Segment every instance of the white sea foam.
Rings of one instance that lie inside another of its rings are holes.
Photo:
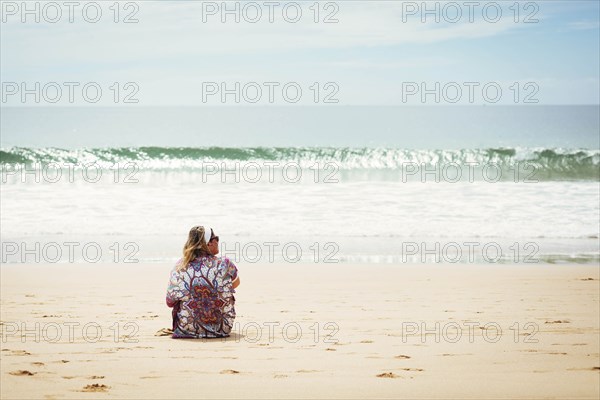
[[[384,180],[357,181],[341,179],[338,183],[286,182],[252,184],[244,181],[237,184],[202,183],[200,171],[163,174],[146,172],[138,183],[129,184],[109,182],[88,183],[81,180],[54,184],[3,184],[1,190],[1,212],[2,241],[61,240],[100,238],[105,241],[135,242],[140,244],[139,258],[146,260],[169,260],[178,256],[190,226],[201,224],[213,226],[229,248],[237,243],[242,246],[251,242],[299,242],[307,249],[312,243],[337,243],[339,248],[336,254],[340,260],[396,260],[401,254],[401,243],[408,242],[449,243],[457,240],[511,244],[542,243],[538,256],[563,255],[595,261],[598,257],[600,201],[597,181],[553,181],[532,183],[498,182],[421,183]]]

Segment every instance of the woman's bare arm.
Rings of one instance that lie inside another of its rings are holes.
[[[232,286],[234,289],[238,287],[240,283],[240,279],[238,275],[235,280],[232,282]]]

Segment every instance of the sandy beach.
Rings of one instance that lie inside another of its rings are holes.
[[[236,291],[236,333],[224,340],[177,340],[157,334],[171,325],[171,316],[164,299],[170,265],[2,265],[1,272],[2,345],[1,350],[1,394],[3,399],[120,398],[552,398],[597,398],[600,394],[599,267],[592,265],[367,265],[239,265],[242,284]]]
[[[0,72],[0,399],[487,399],[600,399],[600,56],[600,1],[514,1],[484,2],[359,0],[345,1],[0,1]]]

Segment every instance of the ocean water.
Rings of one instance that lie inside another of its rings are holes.
[[[579,148],[521,148],[515,147],[450,150],[417,150],[383,147],[283,147],[211,148],[137,147],[64,149],[50,148],[7,147],[0,149],[2,262],[173,262],[178,259],[189,229],[195,225],[210,225],[220,237],[221,252],[242,264],[269,262],[333,263],[338,262],[401,263],[464,263],[599,262],[600,178],[600,150]]]
[[[138,147],[144,145],[164,147],[204,147],[217,146],[229,148],[282,147],[331,147],[416,149],[474,149],[527,147],[540,148],[600,149],[600,107],[596,105],[558,106],[554,105],[442,106],[279,106],[212,106],[192,107],[183,105],[169,107],[131,106],[113,107],[79,106],[36,106],[2,107],[0,147],[56,147],[72,149],[93,148]]]

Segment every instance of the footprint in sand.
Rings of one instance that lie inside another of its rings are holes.
[[[373,343],[373,341],[371,340],[364,340],[360,341],[360,343]]]
[[[104,379],[105,377],[106,376],[93,375],[86,378],[91,379]]]
[[[9,374],[17,376],[32,376],[36,374],[35,372],[31,372],[27,370],[16,370],[18,371],[13,371],[9,372]]]
[[[162,328],[164,329],[161,329],[154,334],[154,336],[171,336],[173,333],[172,329],[166,328]]]
[[[25,356],[30,355],[32,354],[24,350],[11,350],[11,354],[9,355],[21,356]]]
[[[394,358],[399,359],[409,359],[412,357],[405,355],[397,355],[399,356],[395,356]]]
[[[377,374],[376,377],[381,378],[399,378],[401,377],[391,372],[384,372],[386,373]]]
[[[220,371],[220,374],[239,374],[240,372],[236,370],[231,369],[228,369]]]
[[[295,371],[298,373],[315,373],[320,371],[317,370],[309,370],[302,369]]]
[[[89,384],[84,387],[81,391],[84,392],[106,392],[109,388],[109,386],[102,384]]]
[[[566,320],[555,320],[551,321],[546,321],[545,324],[557,324],[566,323],[570,323],[570,321]]]
[[[32,362],[31,364],[35,366],[43,366],[46,365],[42,362]]]
[[[284,374],[278,374],[274,375],[274,378],[287,378],[288,376]]]
[[[423,369],[419,368],[404,368],[401,370],[407,371],[411,371],[420,372],[424,371]]]

